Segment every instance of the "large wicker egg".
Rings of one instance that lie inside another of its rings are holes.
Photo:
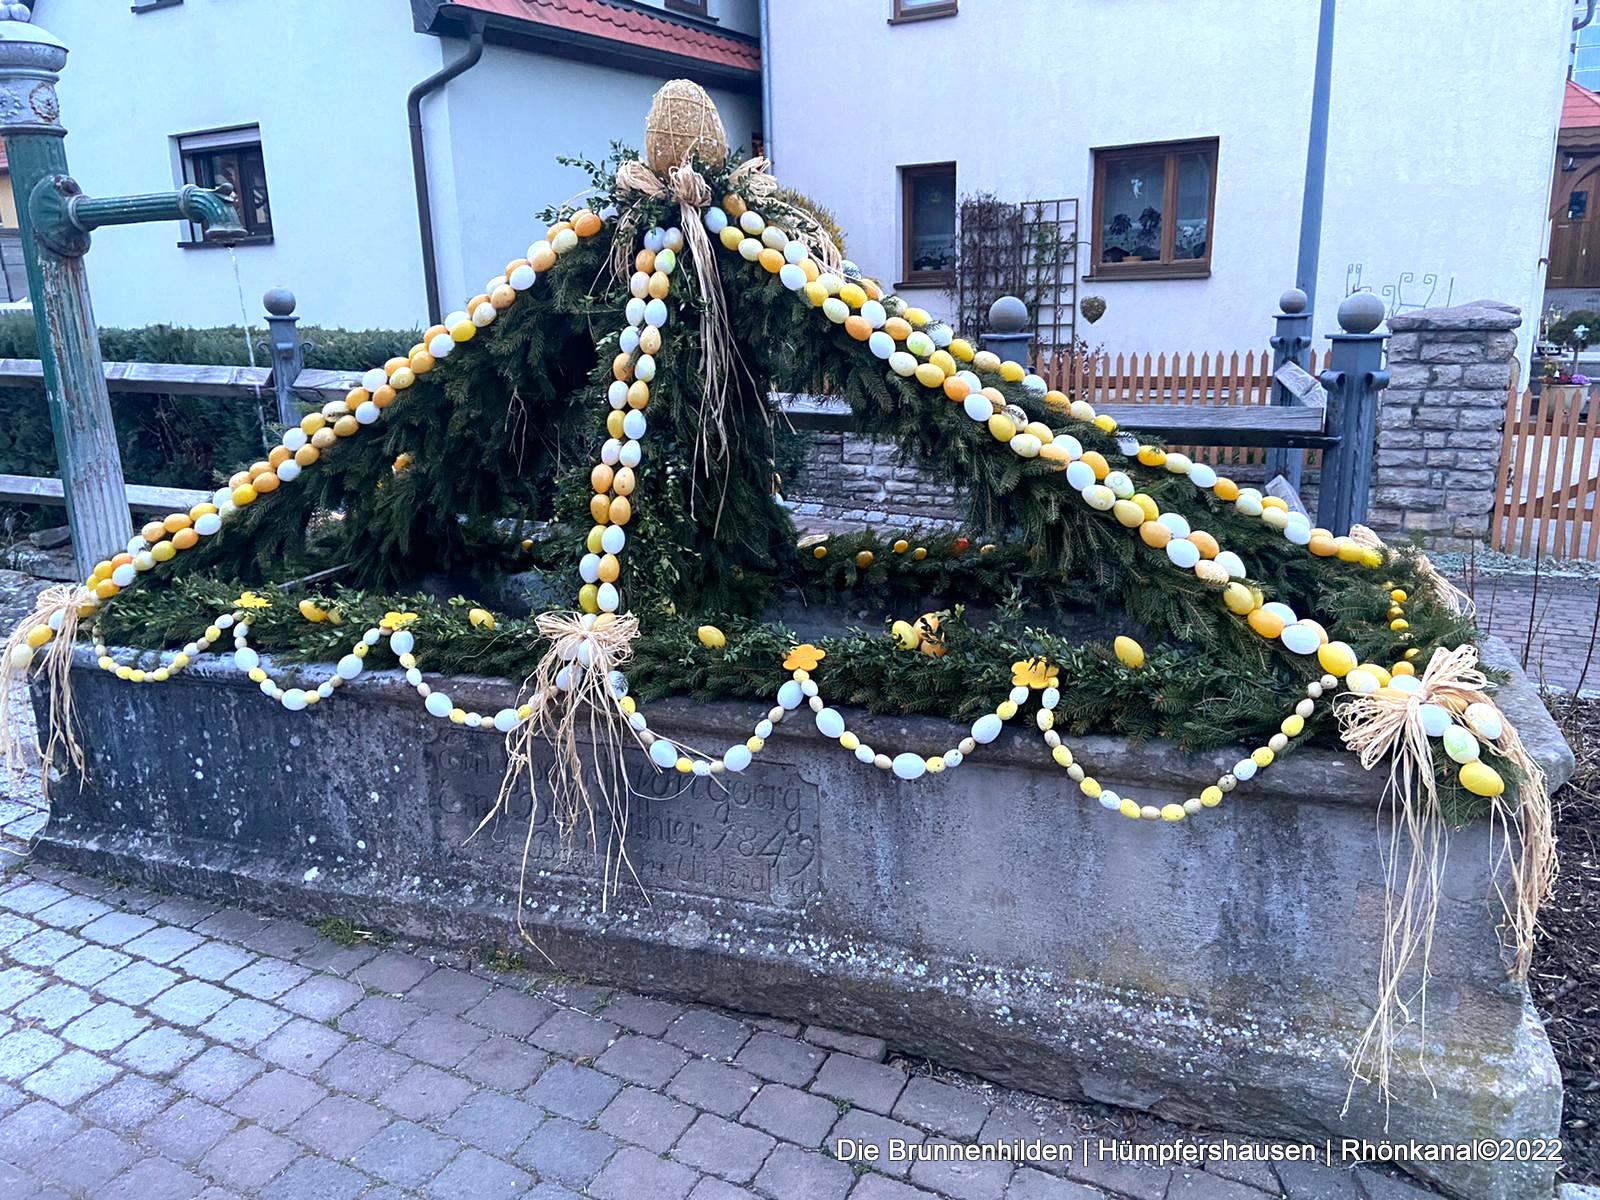
[[[716,107],[704,89],[692,81],[679,79],[668,82],[656,93],[647,117],[644,147],[647,164],[659,175],[665,175],[671,168],[697,158],[708,166],[719,167],[725,163],[728,153],[726,134]]]

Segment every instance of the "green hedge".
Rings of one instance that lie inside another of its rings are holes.
[[[251,399],[160,395],[113,395],[111,403],[127,480],[133,483],[200,488],[264,453],[264,428],[276,418],[273,392],[265,389],[258,402]],[[192,329],[155,325],[137,329],[101,329],[100,346],[104,360],[213,365],[250,365],[250,352],[241,327]],[[0,389],[0,474],[55,475],[57,469],[47,405],[41,389]],[[418,339],[417,331],[375,330],[353,331],[302,326],[307,368],[361,370],[406,352]],[[34,358],[39,355],[31,313],[0,317],[0,358]],[[50,524],[60,516],[31,506],[8,513],[12,524]],[[264,327],[250,330],[258,365],[268,365]]]

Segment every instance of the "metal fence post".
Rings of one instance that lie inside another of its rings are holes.
[[[304,366],[304,347],[299,336],[298,319],[294,312],[296,302],[293,293],[282,287],[276,287],[266,292],[263,298],[269,332],[269,346],[272,363],[272,383],[276,397],[278,421],[286,427],[298,424],[300,417],[293,386]]]
[[[1291,288],[1280,297],[1280,310],[1275,319],[1275,331],[1269,342],[1273,353],[1272,368],[1274,376],[1271,392],[1271,405],[1282,406],[1296,404],[1296,398],[1275,378],[1280,369],[1291,362],[1307,370],[1309,352],[1312,340],[1312,317],[1305,292],[1298,288]],[[1268,449],[1265,460],[1265,478],[1268,482],[1281,474],[1297,493],[1301,490],[1304,455],[1303,450],[1281,447]]]
[[[1337,535],[1367,520],[1380,393],[1389,384],[1389,372],[1384,368],[1386,334],[1375,332],[1385,316],[1383,303],[1370,292],[1357,292],[1344,299],[1336,315],[1343,333],[1332,335],[1329,365],[1318,377],[1328,394],[1327,431],[1340,439],[1336,445],[1324,451],[1317,515],[1318,524]]]
[[[1032,334],[1026,331],[1030,316],[1027,306],[1019,297],[1007,295],[997,299],[989,309],[988,328],[979,336],[982,348],[995,354],[1003,361],[1015,361],[1030,368]]]

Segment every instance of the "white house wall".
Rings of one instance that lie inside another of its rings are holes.
[[[406,0],[272,0],[271,4],[197,0],[143,14],[132,13],[127,0],[38,0],[34,19],[66,42],[70,53],[59,90],[71,169],[90,195],[169,191],[175,186],[171,134],[259,123],[274,226],[273,243],[237,247],[239,282],[226,249],[180,249],[177,223],[109,228],[96,233],[86,262],[97,318],[102,325],[217,325],[240,321],[239,287],[252,320],[259,318],[261,293],[279,283],[294,290],[306,321],[354,327],[412,327],[425,317],[405,104],[408,89],[443,64],[440,39],[414,34]]]
[[[899,165],[955,160],[959,193],[993,192],[1003,199],[1081,198],[1082,266],[1088,270],[1093,147],[1215,136],[1220,139],[1211,275],[1201,280],[1085,280],[1079,292],[1106,298],[1105,317],[1080,331],[1113,351],[1240,350],[1265,345],[1277,297],[1294,279],[1319,8],[1313,0],[961,0],[958,16],[890,26],[891,0],[772,0],[767,54],[773,78],[773,148],[778,176],[833,209],[846,233],[852,259],[893,284],[900,268]],[[1572,11],[1569,0],[1339,0],[1336,30],[1324,232],[1317,289],[1317,335],[1332,331],[1334,309],[1355,281],[1377,292],[1397,288],[1406,306],[1493,297],[1517,304],[1530,316],[1521,341],[1526,348],[1542,282],[1546,201]],[[952,306],[941,292],[910,292],[938,311]],[[826,55],[817,57],[818,31],[825,31]]]

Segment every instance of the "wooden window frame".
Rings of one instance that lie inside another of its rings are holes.
[[[1216,193],[1220,155],[1220,140],[1214,137],[1174,141],[1132,144],[1094,149],[1091,261],[1086,279],[1099,280],[1124,279],[1167,279],[1206,278],[1210,276],[1216,217]],[[1116,263],[1102,261],[1103,241],[1103,212],[1106,166],[1112,162],[1129,157],[1150,157],[1164,155],[1163,220],[1160,262]],[[1185,153],[1208,152],[1211,158],[1210,187],[1207,204],[1208,233],[1205,256],[1197,259],[1173,260],[1177,223],[1178,157]]]
[[[199,178],[196,159],[228,152],[240,153],[253,149],[261,159],[261,180],[268,188],[269,222],[265,231],[252,228],[253,219],[247,213],[246,197],[240,196],[237,201],[241,221],[250,232],[232,245],[250,245],[271,244],[275,238],[270,213],[270,187],[267,182],[261,126],[252,124],[184,133],[173,137],[177,168],[182,184],[212,186]],[[177,243],[181,248],[196,249],[217,247],[226,244],[211,239],[200,224],[184,221],[185,237]]]
[[[953,160],[903,165],[898,168],[901,197],[901,255],[899,288],[912,287],[944,287],[954,283],[954,271],[912,271],[912,241],[913,189],[910,184],[916,178],[946,174],[957,175],[957,162]],[[959,216],[959,198],[956,198],[956,209]]]
[[[711,19],[709,8],[709,0],[664,0],[664,7],[669,11],[685,15],[692,16],[707,20]]]
[[[955,16],[958,11],[958,0],[936,0],[932,3],[908,4],[906,0],[894,0],[894,14],[888,19],[891,25]]]

